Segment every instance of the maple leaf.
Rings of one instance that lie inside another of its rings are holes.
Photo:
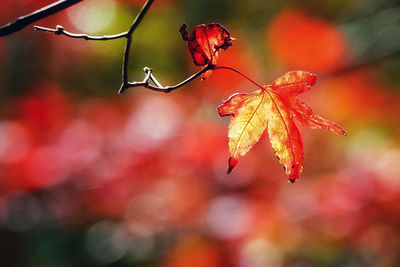
[[[188,42],[187,44],[189,53],[192,56],[193,62],[196,66],[200,66],[204,67],[208,65],[216,65],[217,63],[218,57],[221,52],[232,46],[232,41],[233,39],[230,35],[229,31],[223,26],[217,23],[206,24],[208,25],[203,24],[196,26],[189,34],[186,30],[186,24],[181,25],[180,32],[183,40]],[[201,79],[204,80],[208,78],[211,75],[212,71],[211,69],[203,74]]]
[[[220,115],[223,116],[233,115],[228,130],[230,158],[228,162],[229,166],[227,172],[230,173],[237,163],[239,156],[244,156],[259,140],[265,129],[267,129],[270,141],[277,157],[285,170],[290,182],[293,182],[300,177],[302,171],[303,155],[303,145],[300,133],[294,122],[294,118],[299,121],[302,125],[312,128],[329,130],[334,133],[346,136],[346,132],[339,126],[334,123],[329,121],[314,113],[308,105],[298,99],[298,95],[310,89],[316,82],[316,75],[303,71],[293,71],[285,74],[276,80],[271,85],[263,86],[259,86],[259,90],[246,94],[234,94],[221,105],[217,108]]]

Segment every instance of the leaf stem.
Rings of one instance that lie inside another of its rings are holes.
[[[231,67],[225,66],[215,66],[213,69],[213,70],[224,69],[232,71],[240,75],[258,87],[262,90],[265,90],[265,88],[266,87],[262,86],[249,77],[238,70]]]

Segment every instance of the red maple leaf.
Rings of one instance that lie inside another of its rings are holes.
[[[298,99],[298,95],[310,89],[315,83],[317,77],[309,72],[301,71],[293,71],[285,74],[276,80],[271,85],[263,86],[259,86],[259,90],[246,94],[235,94],[218,107],[218,111],[221,116],[233,115],[228,130],[230,156],[228,172],[229,174],[237,163],[239,156],[244,156],[258,141],[267,128],[270,141],[277,157],[283,166],[290,181],[293,182],[300,177],[302,171],[303,153],[303,145],[300,133],[294,122],[293,118],[297,120],[303,125],[312,128],[331,130],[335,134],[346,135],[346,132],[339,126],[334,123],[329,121],[314,113],[307,104]]]
[[[223,26],[217,23],[212,23],[207,25],[203,24],[196,26],[189,34],[186,30],[186,26],[184,23],[181,27],[180,30],[183,40],[188,42],[188,50],[193,59],[193,63],[198,66],[216,65],[220,53],[230,47],[233,39],[230,35],[229,31]],[[211,75],[212,71],[210,70],[202,74],[202,80],[207,79]]]

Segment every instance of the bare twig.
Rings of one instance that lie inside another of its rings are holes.
[[[95,41],[105,41],[123,38],[126,38],[126,43],[123,56],[122,69],[122,83],[118,94],[122,94],[125,90],[129,88],[141,86],[155,91],[168,93],[185,85],[198,77],[207,71],[215,68],[215,65],[209,65],[191,76],[175,85],[165,87],[156,79],[152,73],[152,69],[147,67],[144,68],[145,76],[143,81],[139,81],[129,82],[128,75],[128,68],[129,58],[132,40],[132,35],[143,19],[154,0],[147,0],[139,13],[134,20],[130,28],[124,32],[112,35],[94,36],[81,33],[74,33],[66,31],[63,26],[57,25],[55,29],[38,26],[34,26],[34,30],[42,31],[59,35],[63,35],[71,38]],[[83,0],[60,0],[30,14],[19,18],[13,22],[6,25],[0,28],[0,36],[8,35],[15,32],[40,19],[56,13]],[[153,84],[149,84],[150,80]]]
[[[132,35],[134,31],[141,22],[150,7],[153,2],[153,0],[147,0],[147,1],[144,5],[132,24],[125,37],[126,37],[126,42],[122,66],[122,84],[118,93],[121,94],[128,86],[128,67],[130,50],[132,39]]]
[[[175,85],[165,87],[156,79],[152,73],[152,69],[147,67],[144,68],[145,76],[142,81],[129,82],[128,75],[128,68],[129,58],[132,40],[132,35],[143,19],[154,0],[147,0],[139,13],[134,20],[130,28],[125,32],[113,35],[95,36],[73,33],[66,31],[62,26],[58,25],[55,29],[38,26],[34,26],[34,29],[37,30],[58,35],[63,35],[71,38],[88,40],[99,41],[107,41],[122,38],[126,38],[126,43],[123,56],[122,69],[122,83],[118,93],[122,94],[126,89],[134,87],[143,87],[160,92],[168,93],[185,85],[201,75],[207,71],[215,68],[215,65],[209,65],[191,76]]]
[[[34,26],[34,29],[39,31],[43,31],[48,33],[52,33],[58,35],[64,35],[71,38],[81,39],[97,41],[104,41],[122,38],[126,37],[126,36],[128,32],[125,32],[113,35],[93,36],[85,34],[78,34],[69,32],[65,30],[64,29],[61,25],[57,25],[55,29],[44,27],[38,26]]]
[[[215,65],[210,64],[205,67],[198,72],[192,75],[191,76],[175,85],[171,86],[162,86],[154,76],[152,73],[153,69],[146,67],[144,68],[145,76],[144,80],[140,82],[128,82],[124,90],[129,88],[136,87],[144,87],[151,90],[161,92],[168,93],[181,87],[185,85],[198,77],[207,71],[215,68]],[[154,84],[155,85],[150,84],[149,81],[150,79]],[[123,91],[118,92],[123,94]]]
[[[77,3],[84,1],[85,0],[61,0],[56,2],[45,7],[35,11],[27,15],[18,18],[14,21],[5,25],[0,28],[0,36],[5,36],[13,33],[18,31],[35,22],[43,18],[47,17],[67,8]]]

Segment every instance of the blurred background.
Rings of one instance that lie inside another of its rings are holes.
[[[220,118],[215,108],[235,92],[252,92],[255,87],[232,72],[216,71],[205,83],[198,80],[167,95],[142,88],[129,89],[123,96],[117,94],[121,81],[121,61],[125,41],[89,42],[33,31],[32,26],[0,40],[0,266],[55,267],[86,266],[166,266],[170,267],[221,266],[257,267],[266,266],[400,266],[400,52],[400,2],[393,0],[318,0],[298,1],[226,0],[212,1],[156,0],[134,35],[129,71],[131,80],[142,80],[144,66],[152,67],[156,76],[164,85],[175,84],[198,70],[193,64],[178,31],[183,22],[190,28],[203,23],[219,22],[228,28],[237,41],[220,58],[219,64],[237,68],[262,84],[268,84],[288,70],[300,69],[316,73],[319,78],[312,90],[301,96],[319,114],[341,125],[348,133],[347,138],[326,132],[299,127],[303,137],[305,152],[303,177],[293,185],[289,183],[265,136],[239,163],[231,175],[226,175],[228,152],[227,128],[230,118]],[[100,35],[118,33],[128,29],[144,0],[87,0],[35,24],[54,28],[58,23],[70,31]],[[3,0],[0,6],[0,25],[53,2],[49,0]]]

